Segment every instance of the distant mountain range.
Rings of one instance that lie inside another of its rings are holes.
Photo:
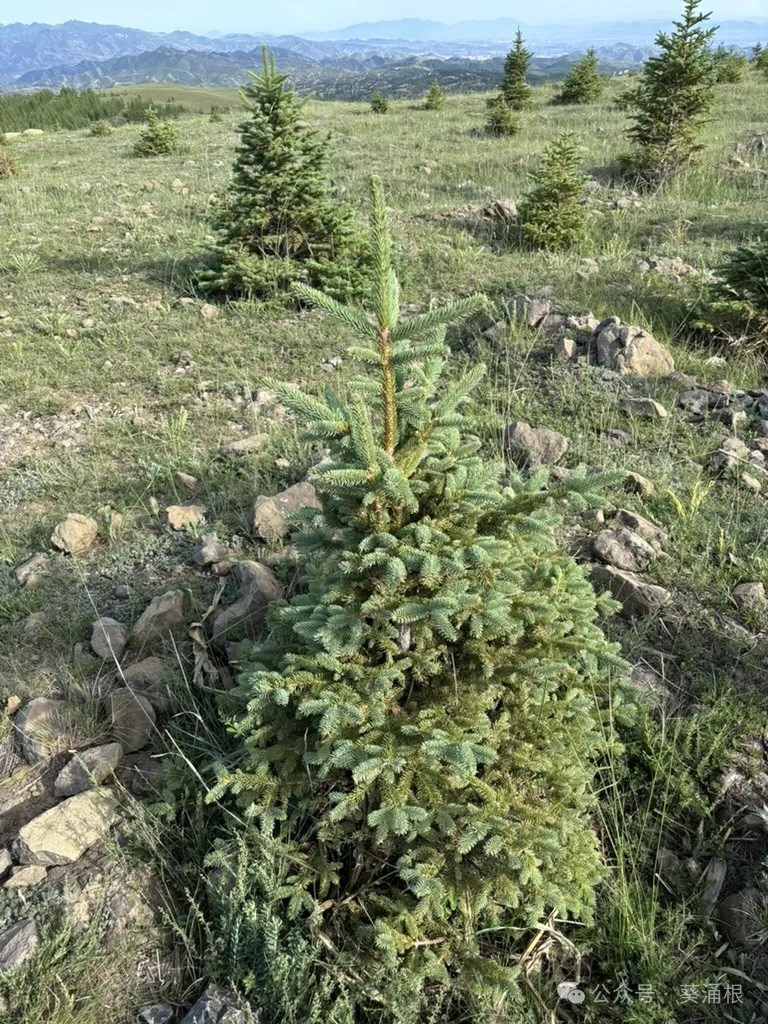
[[[70,21],[56,26],[37,24],[0,26],[0,88],[27,91],[43,87],[108,88],[116,85],[164,82],[192,85],[235,86],[243,83],[247,71],[260,64],[260,48],[265,44],[275,51],[279,67],[291,73],[299,88],[311,89],[323,98],[358,98],[379,87],[391,96],[415,94],[436,77],[448,90],[471,90],[495,87],[501,72],[501,61],[518,26],[517,20],[466,21],[451,25],[416,19],[360,24],[334,32],[293,36],[235,34],[199,36],[188,32],[154,33],[117,26]],[[540,26],[521,24],[527,43],[536,54],[532,68],[533,76],[561,77],[587,45],[597,46],[603,72],[616,72],[637,66],[648,54],[660,23],[647,21]],[[723,22],[717,38],[726,44],[745,47],[768,39],[768,18],[751,21]]]

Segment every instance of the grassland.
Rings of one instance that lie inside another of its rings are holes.
[[[262,451],[242,462],[219,457],[223,444],[264,428],[249,409],[252,391],[272,375],[313,387],[344,384],[344,362],[330,379],[323,366],[348,341],[317,316],[267,304],[231,303],[209,318],[201,313],[190,272],[203,257],[212,198],[227,179],[236,140],[237,115],[215,124],[200,116],[182,120],[183,155],[141,160],[130,155],[139,128],[122,127],[105,137],[59,132],[14,141],[22,174],[0,186],[0,696],[30,697],[57,687],[88,693],[93,667],[77,658],[95,611],[133,620],[165,583],[183,581],[204,605],[211,589],[188,565],[194,536],[169,533],[157,510],[188,497],[175,476],[180,470],[201,480],[196,496],[220,537],[248,551],[248,505],[255,494],[300,479],[312,454],[289,427],[272,430]],[[730,480],[710,481],[703,467],[724,434],[718,423],[690,424],[674,410],[677,391],[667,381],[633,383],[631,393],[653,396],[673,412],[658,422],[627,421],[618,408],[630,385],[607,374],[555,364],[544,338],[516,323],[495,343],[482,336],[480,322],[451,339],[459,360],[487,362],[489,371],[477,412],[477,429],[489,451],[498,451],[502,423],[513,418],[563,431],[571,442],[565,462],[640,472],[655,483],[652,497],[612,496],[657,522],[669,533],[668,557],[655,564],[653,577],[675,593],[668,615],[632,626],[614,619],[606,625],[632,662],[660,650],[678,698],[627,738],[627,753],[607,769],[599,808],[608,869],[595,924],[568,932],[582,951],[592,982],[652,984],[654,1004],[591,1005],[583,1020],[636,1022],[764,1019],[768,952],[722,952],[699,906],[701,872],[716,854],[731,864],[725,891],[763,878],[764,841],[734,841],[729,822],[714,812],[718,774],[751,751],[766,722],[765,623],[740,618],[729,595],[739,580],[768,581],[765,498]],[[419,307],[482,290],[500,312],[504,298],[540,284],[552,285],[560,312],[616,315],[647,328],[672,349],[679,370],[745,388],[765,385],[764,353],[750,346],[712,350],[692,329],[692,312],[724,253],[761,233],[768,196],[768,159],[746,152],[751,139],[767,130],[768,81],[721,87],[700,162],[658,194],[636,196],[611,178],[611,164],[624,149],[625,116],[610,104],[622,85],[614,82],[602,104],[578,109],[549,106],[554,86],[538,86],[521,135],[505,141],[484,137],[485,96],[451,97],[441,112],[426,112],[413,102],[395,102],[383,117],[358,104],[314,103],[307,116],[335,136],[334,180],[343,198],[361,208],[371,172],[386,182],[406,302]],[[590,245],[561,255],[521,251],[511,238],[468,213],[494,199],[519,199],[546,144],[565,128],[576,130],[584,145],[584,165],[600,184],[590,193]],[[48,550],[52,526],[72,511],[95,515],[103,527],[98,550],[86,560],[56,560],[41,588],[18,588],[11,569],[32,552]],[[551,976],[559,956],[551,949],[537,956],[532,1003],[501,1020],[573,1020],[575,1010],[552,1010]],[[680,1004],[681,985],[721,984],[738,976],[744,989],[740,1005]],[[192,91],[177,86],[139,87],[128,91],[202,108],[233,103],[229,90]],[[697,868],[683,885],[658,879],[653,860],[660,845],[674,847]],[[698,270],[677,280],[637,267],[648,256],[675,256]],[[99,1009],[76,994],[61,1024],[96,1024]],[[194,751],[205,726],[189,706],[174,725]],[[632,432],[634,444],[608,447],[600,438],[606,427]],[[36,997],[23,1024],[50,1019],[50,1001]],[[32,638],[22,624],[36,610],[46,613],[42,631]],[[132,1020],[126,1000],[109,1019],[116,1024]],[[188,950],[192,982],[205,966]],[[56,986],[46,972],[26,984]]]
[[[209,111],[213,107],[236,109],[239,105],[239,89],[232,88],[198,87],[169,83],[148,83],[137,85],[126,84],[109,91],[130,98],[140,96],[159,104],[168,102],[179,103],[191,111]]]

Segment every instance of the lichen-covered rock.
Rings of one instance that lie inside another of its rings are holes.
[[[112,775],[119,764],[124,750],[118,742],[105,744],[75,753],[56,778],[54,788],[57,796],[68,797],[83,792],[103,783]]]
[[[289,515],[303,508],[321,508],[314,486],[306,481],[296,484],[273,496],[259,496],[254,505],[252,519],[254,533],[268,543],[276,543],[285,539],[289,532]]]
[[[166,637],[184,623],[185,594],[180,590],[173,590],[152,599],[150,603],[135,624],[131,633],[131,640],[140,645]]]
[[[611,317],[602,321],[595,330],[594,338],[598,364],[618,372],[623,375],[654,376],[666,376],[674,371],[674,360],[669,350],[642,328],[623,323],[616,317]]]
[[[70,797],[33,819],[21,828],[15,847],[16,854],[21,863],[47,866],[71,863],[79,859],[84,852],[105,836],[118,817],[118,802],[114,792],[105,788],[98,788]]]
[[[505,432],[505,450],[519,468],[534,470],[557,463],[568,449],[568,439],[563,435],[546,427],[534,428],[522,421],[508,423]]]

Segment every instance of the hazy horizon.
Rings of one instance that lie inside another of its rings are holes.
[[[4,0],[0,14],[1,24],[38,22],[56,25],[71,20],[118,25],[158,32],[187,31],[203,34],[210,32],[296,34],[337,30],[352,24],[405,19],[423,19],[449,24],[461,21],[478,21],[502,18],[515,19],[518,15],[500,0],[482,0],[472,5],[469,17],[465,5],[454,0],[422,0],[416,10],[411,0],[393,0],[383,17],[380,8],[368,11],[355,0],[334,0],[319,10],[317,5],[304,0],[291,5],[290,12],[280,8],[254,14],[252,6],[241,0],[220,0],[213,12],[210,4],[201,0],[189,0],[184,4],[159,4],[150,0],[134,0],[129,15],[116,18],[106,12],[102,0],[71,0],[63,11],[61,0]],[[558,23],[579,25],[597,21],[666,21],[680,13],[681,2],[660,2],[650,9],[643,0],[627,0],[618,13],[613,0],[587,0],[579,19],[572,16],[573,6],[564,0],[541,0],[534,19],[524,10],[518,12],[521,23],[542,25]],[[768,0],[739,0],[734,3],[719,2],[705,5],[718,20],[745,20],[768,17]]]

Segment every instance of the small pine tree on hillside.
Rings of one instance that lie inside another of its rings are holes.
[[[220,109],[216,106],[212,106],[209,116],[209,123],[219,123],[223,121],[223,117]]]
[[[580,170],[580,150],[573,133],[564,133],[545,152],[541,166],[533,176],[533,186],[520,203],[519,214],[524,240],[534,247],[555,250],[567,248],[579,243],[586,237],[587,209],[583,202],[584,186],[587,177]]]
[[[90,125],[89,134],[96,137],[105,136],[111,134],[113,130],[112,124],[107,119],[100,119],[95,121]]]
[[[756,43],[753,48],[753,52],[752,65],[757,71],[768,74],[768,47],[763,46],[761,43]]]
[[[752,246],[741,247],[733,251],[718,269],[718,290],[724,297],[744,303],[763,318],[768,317],[768,238]]]
[[[350,207],[335,200],[329,179],[330,139],[306,124],[303,115],[304,103],[287,84],[287,76],[276,72],[274,58],[264,49],[262,75],[253,74],[242,95],[250,113],[240,126],[240,140],[230,183],[212,220],[219,239],[212,251],[216,266],[200,275],[204,291],[263,298],[287,290],[297,279],[321,286],[337,297],[346,298],[364,291],[366,278],[361,252],[366,248]]]
[[[713,58],[716,84],[737,84],[741,82],[749,65],[747,58],[743,55],[728,49],[721,44],[713,52]]]
[[[374,113],[381,114],[388,113],[389,105],[388,101],[383,98],[379,90],[376,90],[372,97],[370,103],[371,109]]]
[[[519,27],[515,39],[515,45],[508,53],[505,60],[502,93],[507,104],[512,110],[521,111],[530,106],[532,91],[526,80],[533,54],[525,48],[524,41]]]
[[[643,74],[634,98],[635,113],[628,134],[636,149],[625,161],[625,169],[650,184],[659,183],[690,162],[701,147],[698,141],[699,131],[706,120],[714,99],[715,71],[709,42],[717,29],[703,27],[711,15],[699,13],[701,0],[686,0],[682,20],[676,21],[673,33],[660,32],[656,38],[657,53],[646,61]]]
[[[557,104],[587,104],[596,102],[600,97],[604,88],[604,81],[598,73],[598,58],[595,49],[590,46],[582,60],[573,65],[564,81],[560,91],[552,101]]]
[[[427,93],[425,101],[425,109],[430,110],[438,110],[444,105],[445,97],[443,92],[437,80],[433,80]]]
[[[598,871],[597,841],[587,814],[595,759],[611,736],[606,706],[612,674],[621,664],[596,623],[599,605],[582,569],[554,543],[553,505],[561,504],[567,492],[543,489],[540,473],[525,481],[479,453],[465,410],[484,369],[450,370],[444,330],[480,307],[477,296],[400,321],[400,295],[381,186],[373,180],[373,312],[370,316],[301,285],[297,291],[358,340],[351,353],[361,369],[341,396],[315,398],[290,386],[270,385],[329,451],[329,460],[313,472],[322,508],[298,513],[301,587],[291,602],[272,605],[266,638],[253,649],[235,690],[222,699],[245,745],[232,772],[222,767],[214,799],[230,787],[292,869],[281,895],[286,914],[306,914],[336,947],[360,950],[359,974],[366,976],[365,957],[438,980],[452,964],[466,987],[487,990],[508,977],[492,959],[508,947],[509,930],[588,908]],[[595,481],[576,472],[567,484],[585,500]]]
[[[169,120],[160,120],[155,110],[150,108],[147,117],[147,124],[134,145],[134,154],[141,157],[152,157],[172,154],[178,149],[179,141],[179,135],[177,126]]]
[[[487,107],[488,111],[485,124],[485,129],[488,134],[499,137],[512,136],[520,132],[520,123],[506,102],[504,94],[500,92],[496,97],[488,101]]]

